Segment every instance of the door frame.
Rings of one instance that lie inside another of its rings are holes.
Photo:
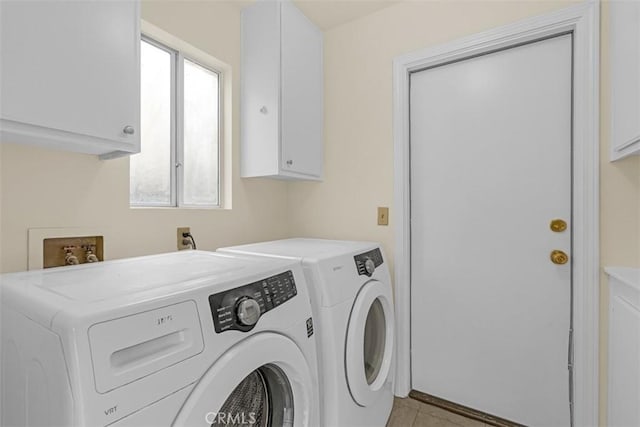
[[[572,266],[573,290],[573,352],[574,426],[597,426],[599,402],[599,357],[599,97],[599,0],[590,0],[552,13],[523,20],[437,46],[399,56],[393,61],[394,204],[398,220],[395,226],[395,285],[397,364],[396,370],[395,395],[406,397],[411,389],[410,329],[411,325],[410,277],[410,163],[409,76],[412,71],[470,57],[540,39],[569,32],[573,32],[573,154],[572,199],[573,209]]]

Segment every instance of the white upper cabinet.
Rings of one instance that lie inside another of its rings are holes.
[[[323,37],[321,31],[310,22],[290,1],[258,1],[244,9],[242,15],[242,31],[241,146],[241,176],[246,177],[269,177],[289,179],[321,180],[323,172],[323,64]]]
[[[626,156],[640,153],[640,0],[630,1],[616,0],[609,2],[610,14],[609,30],[610,34],[610,55],[611,113],[611,160],[617,160]]]
[[[140,85],[139,81],[140,15],[138,2],[126,0],[40,1],[2,1],[0,3],[0,55],[1,59],[0,78],[1,101],[0,108],[0,141],[10,143],[27,143],[52,148],[100,155],[106,158],[140,152]]]

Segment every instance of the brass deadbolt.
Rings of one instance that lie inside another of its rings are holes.
[[[569,256],[564,252],[560,250],[553,250],[550,255],[550,257],[551,261],[555,264],[562,265],[567,263],[569,259]]]
[[[560,219],[553,219],[550,223],[550,229],[554,232],[561,232],[565,231],[567,227],[567,223],[564,220]]]

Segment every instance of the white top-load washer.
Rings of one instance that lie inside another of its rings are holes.
[[[395,323],[389,271],[381,247],[377,243],[310,239],[287,239],[220,249],[219,252],[265,256],[286,259],[299,259],[303,265],[310,291],[318,336],[321,400],[321,418],[323,425],[331,427],[346,426],[385,426],[393,404],[392,382],[393,374],[394,327]]]
[[[252,424],[258,426],[318,426],[318,410],[316,344],[312,328],[310,303],[304,275],[299,263],[283,260],[278,261],[196,251],[175,253],[76,266],[0,275],[2,307],[2,389],[1,426],[214,426]]]

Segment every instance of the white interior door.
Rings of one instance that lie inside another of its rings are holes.
[[[571,296],[571,261],[561,266],[550,261],[551,251],[560,250],[571,256],[571,128],[572,106],[572,35],[564,35],[416,72],[411,75],[410,103],[411,133],[411,304],[412,388],[469,407],[527,425],[565,426],[570,424],[568,356]],[[562,219],[569,225],[565,231],[555,232],[549,227],[552,219]]]

